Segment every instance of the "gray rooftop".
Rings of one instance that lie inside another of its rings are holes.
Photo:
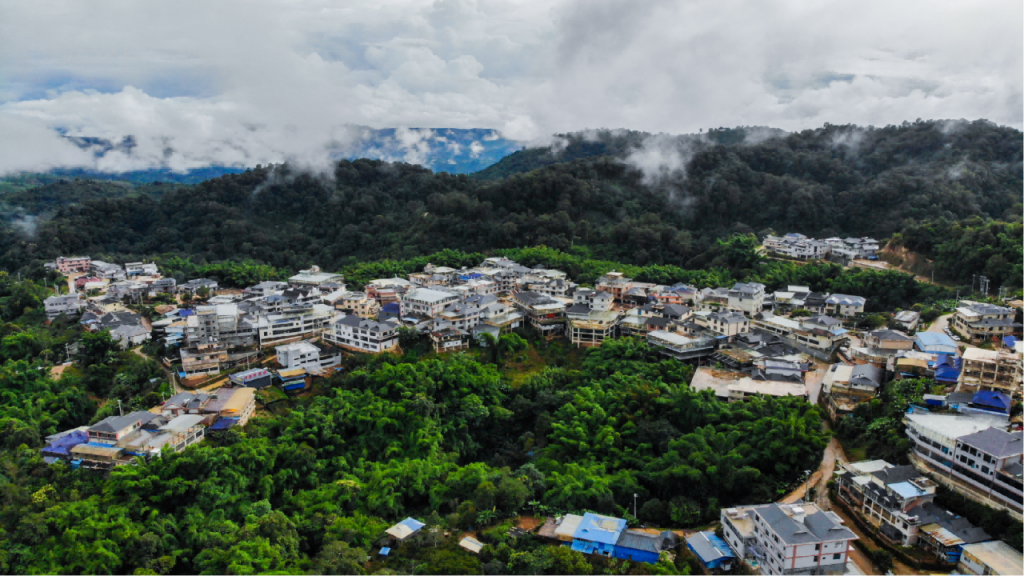
[[[776,533],[781,540],[789,545],[798,544],[816,543],[828,541],[856,539],[856,535],[824,513],[816,512],[805,517],[802,523],[792,518],[783,511],[778,504],[773,503],[766,506],[754,508],[753,512],[759,515]]]
[[[850,383],[865,386],[869,386],[877,389],[881,386],[884,374],[882,369],[872,364],[858,364],[853,367],[849,381]]]
[[[996,458],[1002,458],[1021,455],[1024,451],[1024,432],[1008,432],[995,428],[989,428],[975,433],[960,437],[959,441],[966,445],[971,446]]]

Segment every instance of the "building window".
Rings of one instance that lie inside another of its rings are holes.
[[[836,560],[837,560],[841,559],[842,555],[841,553],[838,553],[833,555],[833,559]]]

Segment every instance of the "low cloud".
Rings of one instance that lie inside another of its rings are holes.
[[[208,165],[246,166],[287,161],[320,167],[359,142],[359,126],[408,129],[399,159],[421,159],[424,143],[450,145],[411,128],[485,128],[527,145],[558,144],[551,136],[599,125],[678,135],[721,126],[770,126],[792,131],[832,124],[887,125],[920,118],[984,118],[1020,129],[1024,120],[1021,2],[938,3],[922,0],[822,4],[779,1],[742,4],[653,0],[641,10],[627,0],[556,0],[548,3],[507,0],[354,0],[340,5],[322,0],[225,0],[214,3],[186,0],[170,3],[57,0],[45,3],[5,2],[0,23],[0,68],[5,72],[0,98],[0,172],[74,165],[112,171],[157,167],[179,170]],[[58,129],[70,136],[134,142],[97,157],[55,136]],[[637,155],[636,165],[671,167],[673,155],[657,160],[657,146]],[[748,143],[765,136],[748,132]]]

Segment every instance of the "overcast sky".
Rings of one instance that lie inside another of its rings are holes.
[[[603,127],[683,134],[717,126],[764,125],[793,130],[843,122],[877,126],[922,118],[984,118],[1019,129],[1024,121],[1022,90],[1024,63],[1024,2],[1010,1],[825,1],[489,0],[171,0],[160,2],[89,0],[0,0],[0,172],[94,163],[90,156],[56,136],[55,127],[74,135],[119,139],[132,134],[138,145],[132,157],[112,155],[97,167],[111,170],[164,165],[179,169],[216,163],[246,165],[286,160],[320,162],[328,146],[350,138],[348,126],[494,128],[510,139],[536,142],[553,133]]]

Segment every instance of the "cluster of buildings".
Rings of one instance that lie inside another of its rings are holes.
[[[1021,517],[1024,498],[1024,434],[1020,430],[1008,431],[1010,425],[1004,412],[997,411],[991,404],[1008,403],[1009,398],[995,394],[977,393],[974,398],[950,401],[950,395],[945,398],[947,404],[963,403],[952,410],[939,410],[934,407],[912,407],[904,417],[907,437],[912,441],[911,462],[921,469],[931,473],[932,477],[967,496],[997,508],[1004,508]]]
[[[1024,560],[1020,552],[987,534],[983,527],[975,526],[967,519],[944,509],[935,503],[937,483],[912,465],[894,466],[881,460],[845,463],[837,473],[837,490],[839,497],[867,524],[895,546],[915,546],[924,549],[942,562],[959,565],[960,571],[967,574],[1021,574]],[[972,434],[971,445],[983,444],[990,451],[997,443],[1001,448],[1003,439],[993,443],[996,435],[991,432]],[[1020,432],[1016,436],[1016,462],[1020,466]]]
[[[41,451],[46,462],[65,461],[73,468],[108,471],[117,466],[132,464],[140,458],[146,460],[160,456],[164,450],[180,452],[204,439],[208,430],[215,432],[246,423],[255,411],[254,389],[243,387],[224,387],[208,393],[181,392],[150,411],[135,411],[128,414],[108,417],[91,426],[83,426],[46,437],[46,445]]]
[[[840,238],[836,237],[821,239],[813,239],[798,233],[790,233],[780,237],[772,235],[766,236],[763,241],[764,248],[768,251],[792,258],[803,259],[828,259],[847,264],[854,259],[877,259],[876,254],[879,248],[879,242],[868,237],[856,238]]]

